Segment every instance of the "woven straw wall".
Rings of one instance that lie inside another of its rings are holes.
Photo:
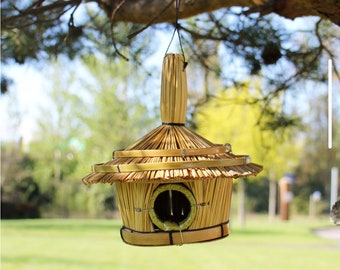
[[[193,222],[189,227],[188,230],[193,230],[205,228],[217,225],[225,222],[229,220],[230,205],[232,192],[233,180],[231,179],[219,178],[214,179],[190,181],[185,183],[187,187],[193,194],[195,198],[197,212]],[[143,183],[139,182],[131,183],[124,183],[116,182],[117,195],[117,199],[124,226],[133,230],[141,232],[154,232],[154,226],[150,218],[148,209],[150,200],[153,193],[160,183]]]

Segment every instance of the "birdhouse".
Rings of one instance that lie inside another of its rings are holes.
[[[102,164],[92,165],[92,173],[82,179],[86,185],[97,183],[107,183],[115,185],[118,204],[123,223],[121,230],[121,238],[125,243],[140,246],[161,246],[203,242],[224,238],[229,235],[229,215],[233,183],[233,179],[257,174],[262,170],[262,166],[250,162],[249,155],[233,155],[230,144],[215,144],[192,131],[185,126],[185,121],[187,101],[187,85],[184,58],[179,54],[166,54],[163,63],[161,93],[161,114],[162,124],[125,149],[114,151],[112,160]]]

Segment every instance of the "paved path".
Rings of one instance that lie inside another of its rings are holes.
[[[340,226],[333,226],[335,227],[330,227],[318,229],[313,230],[314,233],[319,236],[322,237],[337,241],[338,242],[340,242]]]

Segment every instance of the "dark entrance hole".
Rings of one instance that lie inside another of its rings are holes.
[[[191,207],[190,203],[186,196],[181,192],[174,190],[167,190],[160,193],[155,200],[154,206],[154,210],[158,218],[163,222],[168,221],[173,222],[178,224],[188,217],[189,212],[190,214]]]

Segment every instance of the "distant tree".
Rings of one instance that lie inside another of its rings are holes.
[[[86,108],[79,116],[85,128],[85,132],[79,135],[83,140],[85,147],[78,158],[79,164],[74,176],[79,180],[89,173],[92,164],[109,161],[112,157],[113,151],[119,149],[123,149],[156,125],[154,112],[152,102],[153,98],[152,93],[145,83],[145,77],[138,73],[136,67],[131,66],[123,60],[113,62],[108,59],[101,57],[90,56],[83,58],[82,63],[86,70],[86,77],[92,80],[83,80],[83,89],[82,93],[85,98]],[[82,192],[75,193],[75,198],[88,208],[89,213],[93,215],[101,211],[115,207],[115,190],[109,186],[95,185],[88,189],[82,184],[81,188]],[[140,89],[135,93],[134,89]]]
[[[45,71],[46,75],[51,78],[51,85],[48,94],[49,100],[39,108],[40,112],[40,116],[38,120],[38,128],[29,147],[29,154],[35,160],[34,177],[42,191],[49,193],[51,198],[51,205],[47,205],[44,210],[49,210],[50,213],[68,216],[68,198],[70,198],[75,179],[71,177],[75,170],[78,164],[77,157],[79,150],[74,143],[75,138],[84,131],[81,123],[78,118],[73,117],[85,108],[80,96],[69,89],[75,82],[74,74],[69,70],[56,63],[49,68],[51,69]]]
[[[231,88],[226,91],[219,91],[197,110],[194,119],[197,126],[197,132],[216,143],[230,143],[234,154],[249,154],[253,162],[263,165],[264,169],[259,176],[249,178],[248,182],[257,182],[253,184],[245,185],[244,179],[237,179],[238,211],[239,222],[242,226],[245,221],[245,206],[247,205],[251,211],[263,211],[268,209],[268,197],[269,181],[278,181],[280,176],[287,172],[292,172],[299,163],[299,153],[301,149],[301,143],[298,139],[296,126],[300,121],[298,115],[287,115],[280,101],[280,97],[276,99],[275,106],[270,109],[272,113],[263,115],[263,109],[258,102],[254,102],[261,94],[258,86],[260,82],[255,80],[254,82],[245,82],[242,89]],[[285,121],[289,118],[297,122],[293,125],[286,125],[277,121]],[[273,115],[281,115],[281,120]],[[270,202],[275,206],[275,200]],[[247,193],[246,200],[242,199]],[[274,129],[271,126],[276,125]]]
[[[324,204],[322,210],[328,212],[329,208],[331,168],[340,166],[340,158],[339,154],[340,148],[340,142],[339,138],[340,134],[340,114],[338,108],[340,99],[334,98],[333,102],[332,141],[332,149],[328,149],[328,105],[326,91],[319,93],[321,91],[314,91],[307,99],[304,117],[304,121],[306,129],[303,135],[304,145],[301,155],[301,159],[296,173],[298,177],[294,186],[294,192],[298,195],[295,199],[295,205],[296,211],[305,213],[308,209],[309,196],[316,191],[321,191]]]
[[[40,206],[50,202],[49,194],[41,191],[38,184],[33,177],[34,168],[35,164],[34,161],[23,149],[22,141],[4,142],[1,145],[1,218],[35,218],[40,217]]]
[[[147,84],[148,78],[138,71],[138,67],[129,65],[127,62],[121,60],[116,62],[111,61],[102,57],[89,56],[83,58],[81,62],[91,80],[83,80],[83,89],[82,93],[87,99],[86,105],[87,109],[78,116],[86,127],[87,138],[86,145],[88,150],[92,152],[91,156],[95,158],[94,153],[100,154],[100,160],[104,158],[105,161],[111,158],[111,151],[107,152],[105,157],[102,151],[111,145],[111,150],[122,148],[133,142],[137,137],[142,135],[148,131],[150,124],[154,123],[154,91],[150,91]]]
[[[111,159],[112,151],[126,147],[142,133],[153,121],[146,106],[148,95],[145,101],[141,101],[143,96],[137,99],[131,97],[131,87],[138,87],[144,81],[138,76],[131,76],[135,71],[131,69],[120,67],[128,64],[124,61],[111,62],[98,55],[85,57],[81,64],[82,72],[77,75],[61,61],[57,62],[46,72],[51,79],[51,87],[48,93],[50,100],[40,108],[39,128],[29,148],[29,153],[35,162],[33,175],[41,190],[51,194],[52,201],[48,208],[43,209],[45,214],[48,209],[49,214],[68,216],[73,213],[87,214],[93,216],[102,215],[106,209],[112,210],[113,204],[109,208],[109,203],[114,201],[114,190],[108,186],[95,186],[89,190],[81,183],[81,178],[90,172],[91,164]],[[125,69],[125,73],[120,71]]]
[[[263,112],[263,108],[256,103],[252,104],[253,100],[258,98],[260,94],[256,82],[251,84],[250,82],[244,84],[244,89],[240,90],[234,88],[224,92],[217,92],[217,96],[213,98],[199,109],[196,116],[197,131],[213,141],[219,143],[231,143],[234,154],[250,154],[252,158],[253,162],[260,162],[264,167],[264,171],[261,176],[269,176],[271,168],[275,169],[277,175],[282,175],[286,172],[292,170],[298,163],[299,158],[298,155],[300,148],[298,138],[296,135],[297,129],[292,127],[277,127],[273,129],[271,126],[276,124],[278,120],[266,115],[260,122]],[[275,110],[277,114],[284,118],[286,113],[277,98]],[[296,121],[295,126],[300,121],[298,114],[289,116]]]

